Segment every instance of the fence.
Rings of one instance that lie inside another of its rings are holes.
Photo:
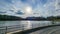
[[[14,32],[15,31],[22,30],[23,27],[19,25],[14,25],[12,26],[1,26],[0,29],[0,34],[5,34],[9,32]]]

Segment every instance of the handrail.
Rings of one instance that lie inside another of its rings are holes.
[[[13,32],[18,30],[22,30],[22,27],[19,25],[14,25],[10,26],[0,26],[0,32],[7,33],[8,32]],[[5,32],[3,32],[3,31],[4,31]]]

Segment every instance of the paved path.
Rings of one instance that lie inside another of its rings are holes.
[[[44,28],[46,29],[41,29],[41,30],[30,33],[28,34],[60,34],[60,26],[53,26],[55,27]]]

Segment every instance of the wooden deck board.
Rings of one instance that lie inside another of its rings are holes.
[[[19,31],[9,32],[6,34],[10,34],[22,31],[23,30],[17,30]]]

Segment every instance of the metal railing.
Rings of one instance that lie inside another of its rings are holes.
[[[6,28],[7,27],[4,26],[0,27],[0,34],[6,34]]]
[[[22,26],[18,25],[14,25],[12,26],[1,26],[0,29],[0,34],[5,34],[9,32],[14,32],[15,31],[22,30]]]

